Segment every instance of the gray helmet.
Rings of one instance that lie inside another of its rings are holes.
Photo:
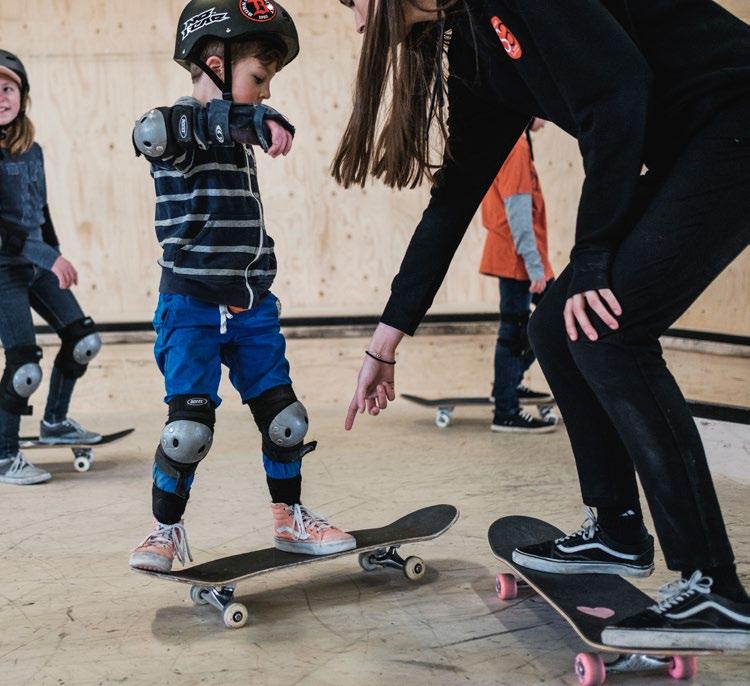
[[[232,43],[246,41],[256,37],[276,39],[285,54],[283,68],[299,55],[299,39],[295,25],[289,13],[274,0],[191,0],[181,14],[178,26],[174,56],[175,60],[188,70],[193,63],[198,66],[221,88],[225,95],[231,94],[231,64],[229,60],[225,65],[226,82],[222,82],[199,58],[207,40],[222,40],[226,46]]]
[[[0,69],[4,69],[9,71],[16,75],[21,80],[21,89],[23,94],[29,93],[30,88],[27,73],[23,64],[17,56],[5,50],[0,49]]]

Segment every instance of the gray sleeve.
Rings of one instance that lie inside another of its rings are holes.
[[[38,238],[29,236],[26,241],[20,255],[31,263],[44,269],[51,270],[54,263],[61,254],[52,247],[48,245],[42,240]]]
[[[544,267],[536,243],[536,239],[533,228],[532,203],[532,195],[524,193],[514,195],[504,199],[504,205],[516,251],[523,259],[529,279],[533,281],[543,279],[545,275]]]

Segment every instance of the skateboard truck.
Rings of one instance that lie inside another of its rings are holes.
[[[190,589],[190,597],[193,603],[197,605],[210,604],[220,612],[224,623],[227,628],[241,628],[247,623],[249,615],[248,609],[244,604],[234,601],[235,585],[206,586],[192,585]],[[397,552],[399,545],[392,545],[388,547],[360,553],[358,559],[360,567],[365,571],[370,572],[382,567],[389,567],[402,570],[406,578],[413,581],[421,579],[426,574],[426,565],[420,557],[410,556],[404,560]]]
[[[426,571],[426,566],[421,558],[414,556],[409,556],[405,560],[396,552],[400,545],[393,545],[386,548],[381,548],[373,551],[360,553],[358,557],[358,561],[361,568],[367,572],[373,571],[381,567],[390,567],[396,569],[402,570],[406,578],[413,581],[421,579],[424,575]]]
[[[235,585],[215,587],[208,587],[193,585],[190,589],[190,597],[194,604],[198,605],[209,604],[221,612],[224,623],[228,628],[240,628],[246,624],[249,614],[246,606],[234,601]]]
[[[584,652],[577,654],[574,667],[579,684],[586,686],[599,686],[604,683],[607,674],[662,671],[666,670],[672,679],[681,680],[690,679],[697,674],[698,669],[696,656],[679,655],[662,657],[631,653],[623,653],[610,662],[605,662],[601,655],[596,653]]]

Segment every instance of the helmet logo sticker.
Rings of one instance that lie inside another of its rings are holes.
[[[272,20],[276,15],[277,11],[274,3],[267,0],[239,0],[239,9],[246,18],[252,21],[259,22],[264,22]]]
[[[211,24],[227,21],[230,17],[228,12],[217,12],[215,6],[186,20],[181,31],[181,39],[184,40],[193,33]]]
[[[523,53],[520,43],[514,35],[499,17],[495,16],[491,18],[491,23],[505,51],[512,59],[517,60],[521,58]]]

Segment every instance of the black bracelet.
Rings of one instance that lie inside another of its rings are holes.
[[[380,357],[380,355],[371,353],[369,350],[365,350],[365,354],[375,360],[384,364],[393,366],[397,364],[395,360],[391,361],[385,360]]]

